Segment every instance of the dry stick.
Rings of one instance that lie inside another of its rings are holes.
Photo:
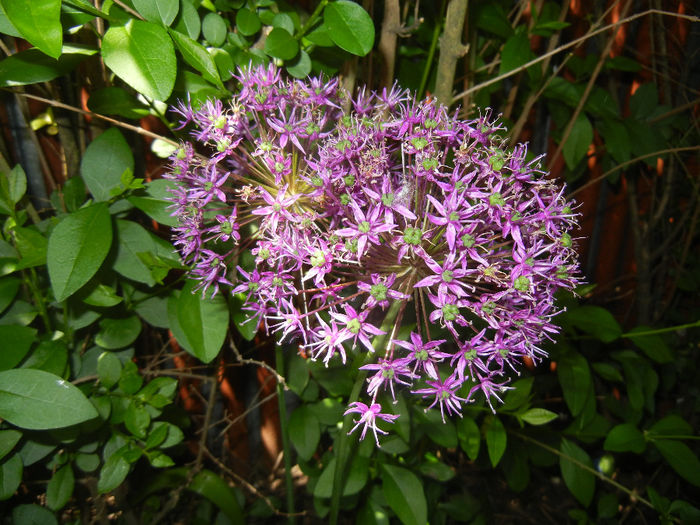
[[[400,28],[400,17],[399,0],[386,0],[384,7],[384,17],[381,30],[381,36],[378,46],[378,50],[383,61],[384,70],[381,79],[381,87],[391,88],[393,81],[395,66],[395,61],[398,32]]]
[[[564,131],[561,139],[554,153],[548,160],[550,170],[554,165],[562,151],[585,104],[592,90],[606,60],[615,42],[617,34],[618,27],[614,27],[612,32],[604,49],[600,56],[576,108],[573,113]],[[624,18],[632,4],[632,0],[628,0],[622,12],[621,17]]]
[[[135,132],[141,135],[160,140],[177,147],[180,145],[173,140],[135,125],[125,123],[104,115],[85,110],[56,101],[35,95],[8,90],[13,93],[24,97],[42,102],[50,105],[56,107],[104,120],[112,124]]]
[[[457,60],[467,52],[468,47],[462,44],[461,40],[467,5],[467,0],[450,0],[446,13],[444,33],[440,39],[440,53],[438,63],[435,94],[437,102],[448,106],[458,98],[452,99],[452,94]]]
[[[616,22],[590,32],[568,43],[563,45],[552,51],[534,59],[508,72],[481,83],[466,90],[453,97],[453,102],[473,92],[477,91],[527,69],[532,66],[564,50],[574,47],[588,39],[609,29],[626,23],[641,17],[651,14],[657,14],[676,17],[696,22],[700,22],[700,17],[690,15],[686,15],[673,12],[661,11],[654,9],[650,9],[640,13],[636,14],[626,18],[622,18]]]

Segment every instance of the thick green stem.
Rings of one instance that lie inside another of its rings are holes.
[[[357,444],[357,438],[350,438],[348,434],[352,425],[353,415],[348,413],[343,420],[343,425],[335,441],[336,459],[329,517],[329,524],[337,525],[340,499],[345,485],[347,467]],[[395,300],[388,309],[380,330],[386,333],[374,337],[373,346],[375,350],[374,354],[360,353],[353,362],[352,367],[357,369],[385,349],[387,341],[393,334],[393,328],[399,315],[406,303],[402,301]],[[348,401],[348,405],[358,400],[361,391],[365,383],[367,371],[359,371]]]
[[[286,502],[288,517],[288,524],[293,525],[295,521],[294,516],[294,487],[291,472],[292,466],[288,424],[285,399],[283,383],[277,381],[277,392],[281,433],[282,437],[284,463],[285,467],[285,478]],[[279,375],[284,376],[284,357],[281,345],[276,345],[276,368]]]

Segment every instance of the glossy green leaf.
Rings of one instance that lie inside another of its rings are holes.
[[[669,439],[658,439],[653,441],[654,445],[677,473],[686,480],[697,487],[700,487],[700,460],[686,444],[680,441]]]
[[[219,507],[233,525],[243,525],[245,522],[244,516],[235,493],[231,487],[220,477],[210,471],[205,469],[196,474],[188,487],[188,489],[206,498]]]
[[[228,327],[229,315],[227,305],[221,294],[217,294],[215,297],[203,296],[201,291],[193,291],[197,283],[193,281],[188,281],[171,307],[169,304],[169,314],[170,324],[179,343],[190,353],[205,363],[212,361],[218,354],[224,342]]]
[[[0,3],[0,33],[15,37],[23,37],[12,24],[6,14],[1,1]]]
[[[65,45],[63,49],[63,53],[58,60],[49,57],[37,49],[33,48],[11,55],[0,62],[0,86],[7,87],[24,85],[50,81],[71,71],[82,61],[89,56],[96,53],[96,50],[74,45]]]
[[[135,436],[141,439],[146,439],[146,432],[151,422],[151,418],[146,408],[134,402],[131,402],[128,407],[125,416],[124,422],[127,429]]]
[[[48,239],[34,227],[18,227],[14,228],[15,246],[20,256],[17,269],[23,269],[46,265],[47,249]]]
[[[62,49],[62,28],[60,20],[61,0],[32,0],[28,2],[24,0],[1,0],[5,12],[9,20],[25,39],[49,56],[55,58],[60,56]]]
[[[0,325],[0,341],[2,341],[2,350],[0,353],[0,370],[7,370],[15,367],[26,355],[36,337],[37,330],[29,327],[16,325]]]
[[[592,383],[590,371],[588,364],[585,358],[578,353],[573,351],[567,353],[561,357],[557,364],[557,372],[560,384],[562,388],[565,400],[573,416],[579,415],[584,408]]]
[[[41,430],[67,427],[95,418],[98,414],[93,406],[79,389],[55,375],[44,371],[32,369],[13,369],[0,372],[0,417],[14,425],[24,429]]]
[[[176,256],[171,245],[153,234],[136,222],[125,220],[117,220],[118,247],[113,267],[115,271],[127,278],[152,286],[157,282],[151,267],[148,263],[148,254],[151,258],[157,257],[163,260],[171,260],[174,265]]]
[[[171,93],[174,85],[177,71],[177,64],[173,44],[164,28],[152,23],[131,19],[123,26],[111,26],[105,34],[102,44],[102,56],[105,63],[116,75],[133,88],[150,98],[163,101],[167,100]]]
[[[16,430],[0,430],[0,461],[12,450],[22,437],[22,433]]]
[[[658,363],[663,364],[672,362],[674,358],[673,354],[663,338],[658,334],[642,335],[638,336],[635,334],[649,332],[653,330],[651,327],[643,326],[638,326],[626,333],[625,337],[629,339],[647,355],[651,359]]]
[[[81,162],[80,169],[81,175],[91,194],[96,201],[108,201],[112,196],[112,191],[120,186],[122,174],[127,170],[134,171],[134,159],[131,151],[121,132],[116,128],[110,128],[92,141],[86,150]]]
[[[497,466],[505,451],[507,442],[507,436],[505,428],[500,420],[497,416],[489,415],[484,420],[482,428],[484,431],[487,448],[490,460],[493,467]]]
[[[528,36],[525,31],[517,31],[514,35],[510,36],[503,47],[501,54],[501,62],[499,68],[499,75],[506,73],[523,65],[533,58],[533,54],[530,48],[530,44]]]
[[[423,525],[428,522],[426,497],[421,482],[418,477],[406,468],[385,464],[382,467],[382,486],[384,495],[389,506],[396,514],[404,525]]]
[[[22,363],[22,368],[32,368],[42,370],[60,376],[64,374],[68,360],[68,348],[63,340],[42,340]]]
[[[112,241],[112,224],[108,208],[105,204],[99,203],[79,210],[65,217],[54,229],[49,239],[47,253],[47,263],[49,276],[56,300],[63,301],[74,293],[89,281],[98,270],[110,249]]]
[[[0,278],[0,313],[2,313],[14,300],[19,290],[20,280],[13,276]]]
[[[122,364],[118,357],[116,357],[112,352],[103,352],[98,359],[97,366],[97,372],[102,385],[109,389],[118,382],[121,376],[122,368]]]
[[[597,125],[597,129],[603,139],[606,148],[608,152],[616,162],[621,163],[627,162],[631,157],[631,152],[632,146],[630,137],[625,126],[620,122],[613,120],[604,120]]]
[[[344,0],[340,0],[329,4],[325,8],[323,14],[324,23],[328,28],[328,34],[335,44],[342,49],[354,55],[366,56],[373,47],[375,34],[374,24],[369,14],[357,3]]]
[[[582,464],[592,468],[593,466],[589,456],[585,451],[572,442],[562,438],[560,450],[562,454],[560,457],[560,467],[564,481],[567,487],[577,500],[583,505],[587,507],[591,503],[595,488],[595,476],[589,471],[585,470],[571,460],[575,460]]]
[[[356,494],[362,490],[367,483],[369,460],[365,457],[359,456],[355,456],[348,467],[344,481],[343,496],[350,496]],[[314,496],[318,498],[330,498],[332,494],[332,488],[334,480],[336,459],[332,458],[325,467],[317,481],[314,490]]]
[[[12,510],[12,523],[26,525],[58,525],[58,521],[52,512],[45,508],[35,504],[23,504],[15,506]]]
[[[119,388],[127,395],[135,394],[141,387],[143,383],[143,378],[139,373],[137,365],[132,361],[128,361],[124,363],[120,379],[119,380]]]
[[[6,500],[13,496],[13,495],[21,483],[23,471],[23,464],[22,460],[18,454],[14,454],[0,463],[0,501]]]
[[[200,72],[205,79],[223,88],[216,64],[211,54],[200,44],[186,35],[173,30],[169,30],[169,34],[175,43],[185,62]]]
[[[176,0],[132,0],[135,8],[147,21],[152,22],[161,23],[165,26],[170,26],[174,20],[178,13],[180,3]]]
[[[95,337],[95,343],[103,348],[112,350],[114,349],[123,348],[132,344],[141,332],[142,326],[139,318],[135,315],[122,318],[110,318],[106,317],[101,320],[99,324],[100,328]]]
[[[608,363],[602,362],[596,362],[591,364],[594,371],[605,380],[613,382],[622,382],[623,380],[622,374],[620,372],[616,367]]]
[[[531,408],[520,416],[523,421],[532,425],[543,425],[548,423],[558,418],[557,414],[548,410],[541,408]]]
[[[125,479],[130,469],[130,465],[121,453],[117,452],[108,457],[100,472],[97,486],[99,493],[104,493],[112,491],[120,485]]]
[[[610,430],[604,442],[603,446],[604,450],[615,452],[632,452],[638,454],[643,453],[646,447],[644,436],[635,426],[629,423],[617,425]]]
[[[632,117],[640,121],[645,121],[649,119],[652,113],[658,104],[658,90],[655,83],[650,82],[641,85],[636,89],[629,102],[630,113]]]
[[[91,306],[102,307],[109,307],[114,306],[122,302],[123,298],[118,295],[117,294],[115,289],[105,284],[96,284],[90,291],[88,295],[83,300],[83,302]]]
[[[241,34],[245,36],[251,36],[257,33],[261,29],[262,25],[260,19],[256,13],[246,8],[241,8],[236,14],[236,27]]]
[[[66,211],[73,212],[79,209],[86,200],[86,187],[81,176],[71,176],[64,184],[62,189],[63,195],[62,194],[63,201]]]
[[[157,422],[153,424],[152,430],[148,434],[145,444],[146,449],[154,448],[164,442],[168,434],[168,425],[163,422]]]
[[[46,505],[51,509],[55,511],[59,510],[64,507],[72,495],[74,490],[75,480],[73,470],[71,464],[66,464],[55,472],[48,484],[46,494]]]
[[[150,114],[149,109],[141,103],[138,99],[125,89],[118,87],[107,87],[95,91],[91,94],[87,104],[89,109],[96,113],[107,115],[117,115],[132,119],[138,119],[146,116]]]
[[[27,189],[27,177],[21,165],[17,164],[9,173],[0,175],[0,195],[9,208],[13,209],[25,194]]]
[[[265,40],[264,51],[267,55],[284,60],[289,60],[295,57],[298,53],[299,47],[297,42],[289,32],[281,28],[273,28]]]
[[[301,405],[294,410],[290,417],[288,422],[289,436],[299,455],[303,460],[308,461],[314,454],[319,444],[321,432],[319,421],[310,409],[305,405]]]
[[[242,309],[245,301],[245,294],[241,293],[237,293],[231,297],[231,316],[239,333],[248,341],[252,341],[257,333],[259,322],[255,320],[249,311]]]
[[[290,63],[286,68],[288,73],[294,77],[303,79],[307,77],[310,73],[312,68],[312,62],[310,57],[307,52],[302,49],[299,54],[296,60]]]
[[[460,446],[468,456],[470,460],[474,461],[478,456],[481,440],[481,434],[478,426],[472,417],[466,416],[456,422],[456,424]]]
[[[593,140],[593,129],[591,123],[585,114],[581,113],[577,118],[572,128],[567,140],[564,144],[562,149],[562,153],[567,166],[571,171],[575,168],[579,162],[583,160],[586,155],[590,145]]]
[[[497,3],[487,2],[482,4],[478,4],[478,10],[476,18],[476,23],[477,27],[492,33],[500,37],[505,40],[513,34],[513,29],[507,15],[502,6]]]
[[[191,0],[179,0],[180,6],[179,12],[172,27],[179,32],[187,34],[190,38],[198,40],[201,28],[201,21],[198,13]]]
[[[534,377],[527,377],[516,381],[511,385],[512,389],[507,391],[507,393],[504,399],[504,403],[501,408],[502,410],[509,411],[515,411],[529,401],[534,381]]]
[[[691,425],[680,416],[673,414],[665,417],[653,424],[649,429],[649,433],[651,437],[656,436],[672,436],[674,437],[689,436],[693,435],[693,429]]]
[[[129,196],[127,200],[136,207],[161,224],[168,226],[176,226],[178,223],[178,218],[172,215],[172,210],[167,208],[171,205],[171,201],[165,200],[173,195],[168,191],[175,186],[174,181],[163,179],[157,179],[146,184],[145,193],[141,193]]]
[[[222,17],[215,13],[209,13],[203,18],[201,28],[203,36],[210,45],[216,47],[220,47],[225,42],[228,30],[225,20]]]

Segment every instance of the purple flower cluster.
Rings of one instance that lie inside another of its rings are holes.
[[[272,66],[239,71],[242,90],[227,105],[213,101],[196,110],[183,104],[178,109],[196,144],[184,144],[173,157],[170,176],[179,183],[172,200],[179,222],[174,243],[204,288],[216,292],[222,285],[244,296],[254,319],[283,341],[298,340],[313,359],[347,361],[348,353],[367,352],[370,363],[362,367],[369,375],[365,389],[370,403],[353,402],[347,412],[360,414],[355,427],[371,428],[377,438],[377,420],[392,422],[396,417],[382,411],[379,394],[387,390],[393,398],[399,385],[450,415],[456,414],[481,391],[490,406],[507,387],[509,372],[517,372],[524,358],[538,361],[545,354],[538,344],[558,330],[551,320],[557,313],[553,293],[576,286],[577,262],[570,235],[577,218],[561,187],[545,177],[537,159],[528,160],[525,145],[507,147],[489,110],[475,120],[461,120],[430,101],[416,101],[400,89],[360,93],[352,99],[340,89],[337,80],[287,80]],[[238,260],[245,250],[253,254],[256,266],[242,268]],[[408,341],[397,338],[399,327],[408,326]]]

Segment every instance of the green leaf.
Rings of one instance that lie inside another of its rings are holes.
[[[145,194],[141,194],[129,196],[127,200],[133,205],[161,224],[168,226],[176,226],[178,223],[178,219],[171,215],[171,210],[167,208],[172,204],[166,199],[171,197],[170,189],[174,188],[175,184],[174,181],[163,179],[157,179],[146,184],[146,189]]]
[[[132,401],[129,405],[126,412],[124,422],[127,429],[135,436],[141,439],[145,439],[147,437],[146,433],[151,421],[151,418],[147,409],[143,406],[139,405],[135,402]]]
[[[175,43],[183,58],[187,63],[201,73],[206,80],[223,88],[216,64],[211,54],[200,44],[194,40],[183,34],[173,30],[169,30],[169,34]]]
[[[569,322],[586,333],[591,335],[603,342],[609,343],[618,339],[622,334],[622,329],[610,312],[602,307],[590,305],[585,305],[569,310],[563,314],[568,322]]]
[[[65,208],[68,212],[73,212],[80,208],[81,205],[85,202],[86,196],[86,187],[83,180],[80,176],[71,176],[64,184],[62,189],[63,193],[63,201]]]
[[[199,37],[201,26],[200,18],[196,8],[192,4],[191,0],[180,0],[180,9],[173,26],[174,29],[182,33],[186,33],[191,38],[197,40]]]
[[[18,505],[12,509],[12,523],[27,525],[58,525],[58,521],[52,512],[45,508],[35,504],[25,504],[21,505]]]
[[[13,325],[0,325],[0,341],[2,341],[2,350],[0,353],[0,370],[7,370],[15,367],[26,355],[36,337],[37,331],[36,329],[23,326]]]
[[[32,368],[42,370],[60,376],[64,374],[68,360],[68,349],[64,341],[60,340],[45,340],[40,342],[36,348],[31,353],[22,363],[22,368]]]
[[[596,362],[591,365],[594,371],[604,379],[608,381],[615,382],[623,382],[623,377],[619,370],[611,364],[603,362]]]
[[[61,54],[62,48],[62,28],[60,20],[61,0],[33,0],[29,3],[25,0],[2,0],[2,5],[9,20],[16,29],[21,33],[23,37],[47,55],[57,59]]]
[[[522,420],[532,425],[543,425],[548,423],[558,418],[557,414],[548,410],[540,408],[532,408],[520,416]]]
[[[299,53],[297,60],[289,64],[286,68],[288,73],[294,77],[303,79],[307,77],[310,73],[312,68],[312,62],[310,57],[307,52],[302,49]]]
[[[94,199],[98,201],[107,201],[111,199],[113,190],[121,186],[121,175],[128,170],[133,172],[134,166],[134,159],[131,151],[121,132],[116,128],[110,128],[92,141],[86,150],[80,165],[81,175]]]
[[[534,381],[534,377],[527,377],[516,381],[511,385],[512,389],[508,391],[504,399],[504,403],[500,409],[507,411],[512,411],[516,410],[529,401],[533,383]]]
[[[632,147],[630,138],[626,127],[620,122],[612,120],[604,120],[598,124],[597,128],[602,137],[608,152],[616,162],[623,163],[630,160]]]
[[[152,22],[161,23],[165,26],[169,26],[174,20],[178,13],[179,6],[179,2],[174,0],[132,0],[135,8],[147,21]]]
[[[23,471],[23,463],[19,455],[20,454],[14,454],[0,463],[0,501],[9,499],[15,492],[21,483]]]
[[[48,484],[46,494],[46,505],[51,509],[55,511],[62,509],[73,494],[75,480],[73,471],[71,465],[67,464],[56,471]]]
[[[101,284],[96,284],[90,291],[89,295],[83,299],[83,302],[91,306],[102,307],[109,307],[114,306],[122,302],[123,298],[118,295],[117,294],[115,289],[107,285]]]
[[[65,45],[63,49],[63,53],[58,60],[49,57],[35,48],[19,52],[0,61],[0,86],[7,87],[24,85],[50,81],[71,71],[82,61],[89,56],[96,53],[96,50],[76,45]]]
[[[1,1],[0,3],[0,33],[15,37],[23,37],[12,24],[6,14]]]
[[[267,55],[284,60],[288,60],[293,58],[297,55],[299,48],[298,44],[291,34],[284,29],[280,28],[273,28],[265,40],[264,51]]]
[[[592,383],[590,371],[587,360],[576,352],[571,351],[561,357],[557,364],[557,372],[560,384],[562,388],[565,400],[573,416],[578,416],[584,408]]]
[[[480,446],[481,436],[479,428],[473,418],[466,416],[456,422],[456,424],[460,445],[462,449],[466,453],[470,460],[474,461],[478,456]]]
[[[659,334],[652,334],[640,336],[635,336],[636,333],[653,331],[652,327],[642,326],[638,326],[626,333],[625,337],[629,339],[646,354],[649,358],[658,363],[663,364],[672,362],[674,358],[673,354],[664,340]]]
[[[47,263],[49,276],[56,300],[63,301],[88,282],[98,270],[110,249],[112,241],[112,226],[108,208],[104,203],[98,203],[68,215],[55,227],[49,239],[47,253]]]
[[[655,446],[675,471],[686,480],[697,487],[700,487],[700,461],[690,448],[681,441],[666,439],[653,440]]]
[[[12,450],[22,437],[22,433],[16,430],[0,430],[0,461]]]
[[[213,298],[203,296],[201,291],[193,291],[198,282],[190,280],[186,283],[172,307],[169,304],[169,317],[171,326],[178,341],[186,350],[205,363],[212,361],[218,354],[224,342],[228,327],[229,315],[226,303],[220,293]]]
[[[323,14],[324,23],[328,28],[328,34],[335,44],[342,49],[354,55],[363,56],[367,55],[372,48],[374,43],[375,31],[373,22],[369,14],[357,3],[344,0],[340,0],[329,4],[325,8]]]
[[[134,96],[123,88],[117,87],[106,87],[93,92],[88,100],[87,104],[89,109],[94,112],[106,115],[117,115],[132,119],[139,119],[150,114],[150,111]]]
[[[123,276],[153,287],[156,281],[152,272],[152,267],[147,264],[144,255],[148,254],[165,259],[172,259],[176,257],[170,244],[151,233],[138,223],[126,220],[117,220],[118,247],[113,269]]]
[[[153,429],[149,433],[146,440],[145,445],[145,449],[151,449],[156,447],[165,441],[168,434],[168,424],[164,422],[157,422],[153,424]]]
[[[296,449],[299,455],[303,460],[308,461],[314,454],[318,446],[320,439],[320,425],[317,418],[307,405],[302,405],[296,408],[289,419],[288,425],[290,438]]]
[[[12,276],[0,278],[0,313],[2,313],[14,300],[17,295],[21,281],[17,278]]]
[[[617,425],[610,430],[604,442],[603,446],[604,450],[614,452],[632,452],[638,454],[642,454],[646,448],[646,442],[642,433],[632,424],[626,423]]]
[[[659,436],[689,436],[693,435],[693,427],[681,417],[673,414],[663,418],[652,425],[649,429],[650,437]]]
[[[563,146],[562,151],[567,167],[572,171],[578,164],[585,157],[589,147],[593,140],[593,129],[591,123],[585,114],[581,113],[577,118],[566,141]]]
[[[485,436],[489,458],[493,467],[497,466],[505,451],[507,442],[507,435],[504,427],[498,416],[490,415],[484,419],[482,426]]]
[[[210,471],[205,469],[198,473],[192,480],[188,489],[206,498],[219,507],[233,525],[243,525],[245,522],[244,516],[235,493],[231,487],[220,477]]]
[[[30,268],[46,264],[47,248],[47,240],[45,236],[38,231],[33,227],[16,227],[14,230],[15,244],[20,256],[17,269],[21,269]]]
[[[525,64],[533,58],[533,54],[530,48],[530,44],[528,36],[525,31],[517,31],[514,35],[510,36],[503,47],[501,54],[501,62],[499,68],[499,75],[509,72]]]
[[[240,34],[247,36],[251,36],[257,33],[261,29],[262,25],[260,19],[256,13],[246,8],[241,8],[236,15],[236,26]]]
[[[488,2],[489,3],[477,4],[479,8],[476,20],[477,27],[490,32],[500,37],[505,40],[513,34],[513,29],[504,10],[500,4]]]
[[[259,321],[255,320],[249,311],[241,309],[245,302],[245,293],[237,293],[231,297],[231,302],[232,306],[231,311],[231,315],[238,331],[247,341],[252,341],[257,333]]]
[[[121,453],[117,452],[108,457],[100,472],[97,486],[99,493],[104,493],[112,491],[122,483],[126,477],[130,469],[130,465]]]
[[[638,87],[630,99],[629,105],[630,109],[630,113],[632,117],[643,122],[648,120],[658,104],[658,91],[656,85],[653,83],[647,83]]]
[[[103,352],[98,359],[97,366],[97,372],[102,385],[109,389],[117,383],[121,377],[122,365],[118,357],[110,352]]]
[[[222,17],[215,13],[208,13],[202,21],[202,32],[205,39],[211,46],[220,47],[225,42],[228,30],[225,20]]]
[[[78,388],[55,375],[44,371],[32,369],[13,369],[0,372],[0,417],[14,425],[24,429],[41,430],[65,427],[78,424],[98,416],[94,407]]]
[[[404,525],[423,525],[428,522],[426,497],[421,483],[418,477],[406,468],[385,464],[382,467],[382,486],[384,495],[389,506],[396,514]]]
[[[112,350],[126,347],[133,343],[141,332],[142,327],[141,322],[136,314],[123,318],[103,318],[99,323],[100,329],[95,338],[95,343],[101,347],[107,349]]]
[[[342,496],[350,496],[358,493],[364,488],[367,482],[369,462],[368,458],[357,455],[349,465],[349,470],[345,478]],[[314,496],[318,498],[331,498],[333,482],[335,473],[336,458],[332,458],[325,467],[316,484],[314,490]]]
[[[164,28],[152,23],[131,19],[123,26],[111,26],[105,34],[102,44],[102,56],[105,63],[114,73],[132,87],[149,98],[162,101],[168,100],[174,86],[177,70],[176,57],[172,42]]]
[[[26,192],[27,186],[27,177],[21,165],[17,164],[7,175],[2,177],[2,184],[1,186],[3,199],[7,201],[8,205],[12,208],[19,202]]]
[[[580,503],[586,507],[590,505],[594,494],[595,486],[595,477],[591,472],[583,469],[571,460],[571,458],[589,467],[593,467],[592,463],[588,454],[574,443],[562,438],[560,450],[562,454],[560,457],[560,467],[564,481],[569,490]]]

